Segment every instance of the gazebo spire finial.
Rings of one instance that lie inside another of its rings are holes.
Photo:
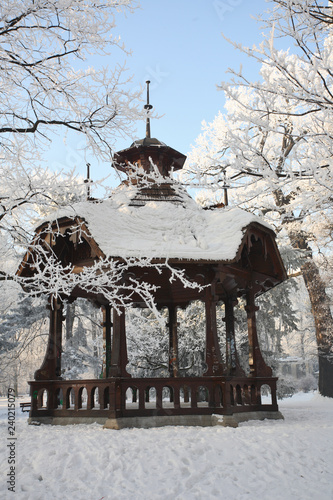
[[[147,110],[146,125],[146,138],[151,138],[150,127],[150,121],[149,112],[153,107],[149,102],[149,87],[150,81],[148,80],[146,81],[147,87],[147,102],[144,106],[144,110],[145,108]]]

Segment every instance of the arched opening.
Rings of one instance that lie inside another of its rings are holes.
[[[189,386],[188,386],[185,385],[180,388],[180,407],[183,408],[190,408],[191,406],[191,390]]]
[[[87,401],[88,397],[87,390],[85,387],[81,387],[79,390],[78,395],[78,409],[87,409]]]
[[[149,409],[154,408],[156,408],[156,391],[155,387],[152,387],[148,386],[145,391],[145,408]]]
[[[98,387],[94,387],[91,392],[91,408],[94,409],[100,409],[99,395],[99,391]]]
[[[66,394],[66,409],[74,409],[75,400],[75,396],[74,389],[70,387],[70,388],[67,389]]]
[[[239,384],[237,384],[236,387],[236,405],[241,405],[243,404],[242,397],[242,392],[241,388]]]
[[[264,383],[261,387],[260,391],[261,399],[261,404],[270,405],[272,404],[272,398],[271,389],[269,385],[265,384]]]
[[[126,391],[126,398],[125,405],[126,409],[137,409],[139,408],[138,395],[138,391],[137,387],[133,386],[130,386]]]
[[[62,409],[63,407],[63,392],[62,388],[58,388],[55,393],[55,408],[58,409]]]
[[[45,389],[41,389],[39,392],[38,405],[39,409],[48,409],[48,391]]]
[[[199,386],[197,390],[197,402],[199,407],[208,407],[209,403],[209,392],[206,386]]]
[[[174,408],[174,392],[173,388],[169,386],[165,386],[162,390],[162,407],[165,408]]]

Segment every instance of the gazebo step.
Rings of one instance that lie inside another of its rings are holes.
[[[179,415],[157,416],[142,416],[114,418],[77,416],[69,417],[43,416],[33,417],[29,418],[29,424],[32,425],[44,424],[49,425],[65,425],[98,423],[106,429],[118,430],[126,428],[150,428],[170,426],[192,426],[207,427],[214,426],[237,427],[240,422],[251,420],[280,419],[284,418],[280,411],[258,411],[256,412],[249,412],[237,413],[229,415]]]

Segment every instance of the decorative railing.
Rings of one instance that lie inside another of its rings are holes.
[[[256,378],[252,377],[236,378],[220,377],[174,378],[116,378],[89,380],[72,380],[36,381],[30,382],[32,402],[30,417],[44,416],[61,417],[102,417],[109,418],[160,415],[172,415],[229,414],[253,411],[277,411],[276,388],[276,378]],[[262,397],[263,389],[270,394],[272,401],[264,403]]]

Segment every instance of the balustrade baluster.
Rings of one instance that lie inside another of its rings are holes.
[[[172,387],[173,391],[173,395],[174,407],[175,409],[179,409],[180,407],[180,390],[179,386],[174,386]]]

